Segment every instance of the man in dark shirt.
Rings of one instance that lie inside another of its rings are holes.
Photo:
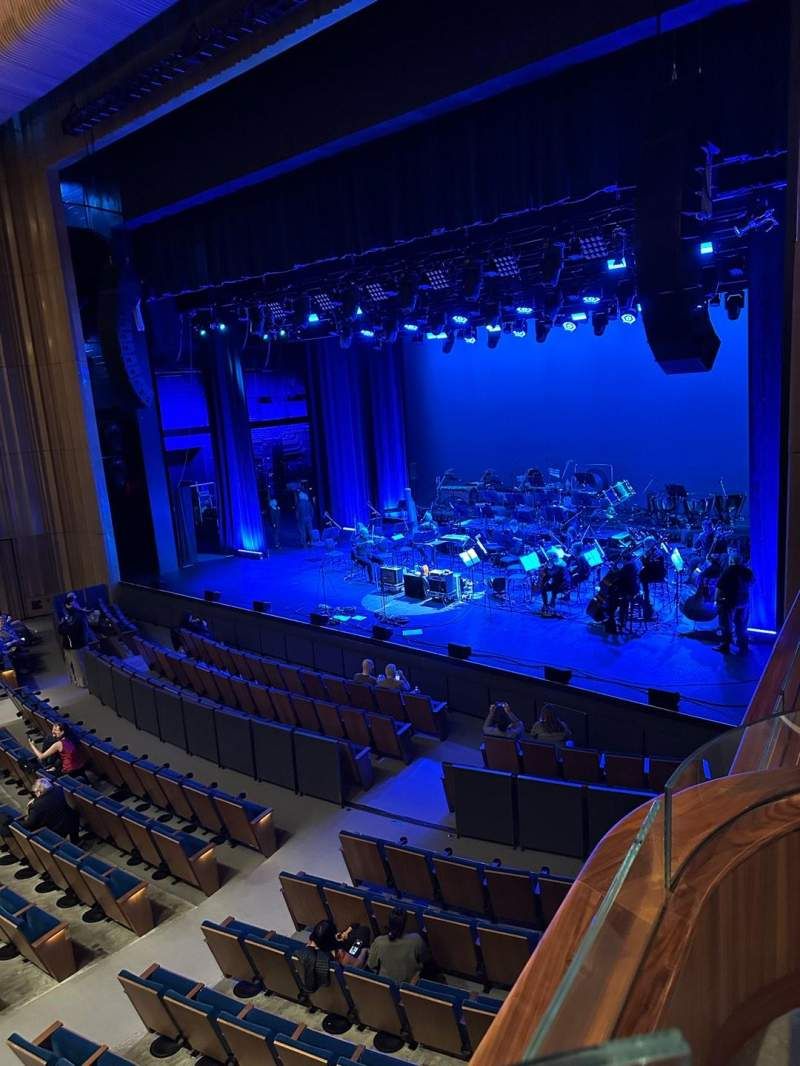
[[[360,672],[354,674],[353,679],[355,682],[372,686],[376,684],[377,679],[374,672],[375,668],[373,659],[365,658],[362,662]]]
[[[411,685],[404,676],[401,670],[393,663],[388,663],[385,669],[385,673],[379,679],[377,683],[377,687],[383,689],[387,689],[398,692],[407,692],[411,690]]]
[[[744,654],[748,649],[747,625],[749,613],[749,604],[750,588],[754,579],[753,571],[744,564],[737,553],[729,551],[728,564],[719,577],[716,592],[716,603],[718,608],[722,638],[721,643],[714,649],[729,654],[734,634],[739,653]]]
[[[24,826],[31,831],[46,828],[65,838],[69,838],[73,843],[77,842],[79,822],[76,813],[67,805],[62,788],[52,786],[47,778],[38,778],[34,784],[34,799],[29,803],[26,815],[22,821]]]

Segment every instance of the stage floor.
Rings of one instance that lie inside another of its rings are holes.
[[[559,605],[559,618],[542,618],[538,602],[504,605],[479,592],[474,600],[443,607],[427,602],[411,601],[400,595],[386,597],[386,612],[393,623],[392,642],[446,653],[448,641],[472,646],[472,660],[539,676],[544,665],[571,668],[574,683],[583,687],[645,701],[648,687],[680,692],[683,712],[730,724],[739,723],[769,654],[771,638],[755,638],[746,656],[725,656],[713,650],[716,639],[713,624],[695,628],[685,617],[677,621],[674,603],[657,604],[658,619],[636,636],[606,636],[585,614],[588,587],[579,600]],[[207,588],[220,591],[222,602],[250,608],[254,598],[270,602],[273,614],[308,622],[310,612],[325,604],[336,614],[362,616],[340,623],[343,630],[369,635],[383,604],[380,595],[361,573],[351,578],[343,559],[341,568],[322,567],[316,549],[284,548],[261,560],[225,556],[161,576],[160,587],[200,597]]]

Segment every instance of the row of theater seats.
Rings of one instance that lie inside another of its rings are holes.
[[[84,917],[88,922],[106,917],[140,936],[150,931],[155,923],[148,892],[147,882],[103,860],[89,854],[77,845],[64,841],[62,837],[46,828],[31,832],[19,820],[22,814],[11,807],[2,807],[1,811],[10,817],[7,845],[10,855],[39,875],[45,888],[61,889],[64,894],[57,902],[58,907],[65,908],[82,904],[90,909]]]
[[[343,805],[355,791],[369,788],[375,779],[369,748],[356,746],[346,739],[332,738],[258,717],[228,707],[130,667],[123,660],[86,650],[85,665],[88,688],[100,701],[141,730],[218,765],[276,785]]]
[[[7,1046],[25,1066],[83,1066],[87,1064],[94,1066],[134,1066],[131,1062],[109,1050],[107,1044],[98,1044],[66,1028],[61,1021],[56,1021],[31,1041],[14,1032],[6,1039]]]
[[[53,787],[62,788],[67,803],[95,836],[114,845],[137,861],[143,861],[156,870],[155,879],[172,875],[210,895],[220,887],[219,873],[214,846],[190,833],[174,829],[105,795],[69,775],[62,775],[54,781]],[[0,755],[16,768],[19,780],[26,779],[29,785],[31,771],[26,768],[27,752],[21,746],[14,750],[0,732]]]
[[[573,883],[571,879],[544,874],[453,856],[451,851],[440,853],[410,846],[404,841],[396,842],[343,830],[339,834],[342,855],[354,885],[375,886],[420,899],[441,903],[446,908],[484,916],[496,922],[543,929],[548,925]]]
[[[76,971],[77,965],[67,923],[60,921],[42,908],[32,904],[9,888],[0,886],[0,938],[8,945],[3,956],[12,959],[17,953],[58,981],[64,980]]]
[[[419,692],[401,693],[356,682],[244,651],[185,630],[179,630],[179,636],[189,654],[199,661],[208,663],[227,673],[278,690],[367,711],[381,713],[410,724],[414,731],[444,739],[447,734],[446,704]]]
[[[420,980],[402,984],[370,972],[330,962],[330,983],[310,993],[303,990],[295,964],[296,954],[303,942],[228,917],[221,924],[205,921],[202,925],[203,935],[224,976],[245,984],[249,992],[261,991],[277,995],[308,1007],[411,1044],[419,1044],[453,1055],[466,1056],[475,1050],[501,1005],[499,1000],[485,996],[471,996],[468,992],[436,981]]]
[[[400,759],[408,764],[415,754],[411,744],[412,726],[387,715],[372,713],[350,706],[342,706],[310,696],[271,687],[259,682],[246,680],[212,666],[202,666],[191,657],[173,652],[155,643],[134,635],[131,641],[151,671],[165,677],[178,688],[187,688],[199,695],[227,707],[237,708],[246,714],[338,738],[346,737],[354,744],[369,748],[378,754]]]
[[[442,766],[444,789],[449,808],[454,811],[457,835],[559,855],[585,858],[610,828],[636,807],[653,799],[652,792],[530,776],[444,762]]]
[[[442,972],[461,976],[489,986],[511,988],[539,940],[539,933],[528,929],[495,923],[431,906],[424,901],[401,899],[376,889],[370,890],[355,887],[302,873],[292,874],[282,871],[279,876],[282,892],[291,917],[297,929],[313,927],[318,921],[330,918],[340,930],[358,924],[371,928],[373,935],[385,934],[393,908],[402,907],[407,915],[407,932],[418,932],[427,941],[434,965]]]
[[[487,737],[481,747],[484,765],[490,769],[539,777],[556,778],[587,783],[605,783],[613,787],[662,792],[667,781],[680,764],[678,760],[624,754],[606,753],[593,749],[553,745],[526,739]]]
[[[132,796],[167,813],[157,820],[168,821],[174,815],[193,825],[197,824],[223,838],[240,843],[269,856],[276,850],[276,834],[272,809],[246,799],[245,795],[234,796],[212,785],[208,786],[194,779],[193,774],[183,775],[170,768],[168,764],[158,765],[143,757],[138,758],[125,748],[115,747],[109,739],[101,740],[93,731],[82,728],[33,693],[18,692],[14,694],[14,700],[25,723],[47,737],[56,722],[67,725],[87,758],[90,769],[99,777]]]

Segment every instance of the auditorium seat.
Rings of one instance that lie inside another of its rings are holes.
[[[278,666],[279,675],[281,679],[280,687],[291,693],[305,695],[305,690],[301,675],[302,672],[296,667],[287,663],[280,663]]]
[[[335,677],[331,675],[325,674],[322,678],[327,694],[327,698],[338,705],[343,706],[347,706],[349,701],[347,690],[343,679]]]
[[[372,924],[369,893],[359,888],[342,885],[322,883],[320,887],[325,904],[335,925],[341,930],[351,925],[360,924],[370,928]]]
[[[408,764],[412,761],[414,753],[411,741],[411,726],[407,723],[398,723],[395,719],[388,716],[377,714],[370,714],[368,718],[368,724],[374,748],[379,754],[399,759]]]
[[[166,869],[166,864],[162,854],[152,835],[152,828],[158,824],[145,815],[124,807],[121,819],[133,843],[135,853],[147,864],[156,869]]]
[[[389,923],[393,913],[398,906],[405,910],[406,917],[405,932],[416,932],[424,936],[425,932],[422,906],[408,901],[371,896],[370,903],[375,925],[380,935],[388,932]]]
[[[48,829],[41,829],[32,833],[28,840],[29,845],[41,863],[44,869],[44,876],[57,887],[64,892],[68,892],[70,887],[68,882],[55,860],[54,854],[61,846],[64,841],[59,835]]]
[[[135,769],[136,758],[127,751],[115,748],[110,753],[110,758],[128,793],[142,800],[148,800],[149,798],[141,780]]]
[[[681,764],[679,760],[656,758],[650,757],[647,777],[649,790],[658,793],[662,793],[668,780]]]
[[[36,873],[42,875],[46,874],[46,868],[36,850],[32,847],[31,840],[34,831],[30,830],[19,820],[14,820],[9,826],[11,837],[14,841],[23,861]]]
[[[555,778],[561,776],[561,764],[558,758],[558,749],[556,745],[522,738],[519,743],[521,758],[522,774],[538,777],[550,777]]]
[[[444,906],[451,909],[482,914],[486,914],[486,902],[484,886],[484,873],[483,864],[469,860],[446,855],[434,854],[431,858],[433,872]]]
[[[264,680],[272,688],[280,690],[284,689],[284,683],[279,664],[269,659],[261,658],[259,662]]]
[[[302,674],[303,687],[307,696],[315,700],[328,700],[328,694],[322,679],[319,674],[314,671],[308,670],[304,670]]]
[[[91,1041],[68,1029],[60,1021],[56,1021],[30,1042],[16,1033],[11,1033],[7,1040],[7,1045],[21,1062],[27,1066],[36,1063],[42,1063],[48,1066],[58,1066],[88,1064],[95,1066],[133,1066],[129,1061],[108,1050],[108,1046]]]
[[[270,695],[270,690],[265,686],[256,682],[253,682],[250,689],[256,708],[256,712],[259,717],[272,721],[276,719],[276,711]]]
[[[118,974],[118,979],[138,1016],[148,1031],[168,1040],[177,1041],[181,1040],[181,1034],[175,1021],[162,1000],[168,988],[187,996],[201,988],[201,984],[152,963],[139,976],[125,969]]]
[[[475,980],[481,980],[482,967],[477,948],[475,921],[455,913],[425,911],[424,926],[433,959],[442,970]]]
[[[543,924],[546,927],[555,915],[573,883],[570,879],[551,875],[539,874],[537,880],[537,886],[541,908]]]
[[[130,855],[136,849],[136,845],[130,833],[130,821],[126,819],[127,815],[143,819],[145,824],[149,825],[150,819],[147,815],[142,815],[109,797],[101,796],[94,801],[95,809],[103,815],[111,842],[120,850]],[[144,858],[146,853],[140,852]],[[146,857],[144,861],[149,861]]]
[[[344,971],[343,978],[358,1017],[360,1024],[377,1031],[387,1033],[404,1040],[408,1038],[406,1030],[407,1026],[399,1005],[399,990],[397,984],[387,978],[363,970],[347,967]]]
[[[288,693],[274,687],[270,692],[271,699],[276,713],[277,720],[288,726],[296,727],[298,724],[297,716]]]
[[[317,990],[309,993],[309,1001],[313,1008],[324,1012],[328,1015],[333,1015],[345,1019],[351,1023],[355,1020],[355,1012],[343,978],[343,969],[339,964],[332,962],[329,969],[329,984],[321,984]]]
[[[133,768],[140,781],[150,803],[163,811],[169,811],[170,805],[158,775],[161,766],[145,758],[140,758],[134,763]]]
[[[219,1015],[218,1024],[225,1041],[232,1053],[237,1066],[281,1066],[273,1050],[275,1037],[293,1037],[302,1027],[297,1022],[257,1008],[252,1005],[247,1005],[236,1015],[224,1013]]]
[[[400,985],[400,1002],[409,1023],[409,1029],[415,1041],[449,1055],[465,1058],[469,1055],[468,1037],[461,1021],[461,1005],[469,994],[455,989],[450,990],[438,985],[433,988],[424,979],[413,983]]]
[[[162,998],[163,1004],[174,1020],[185,1045],[200,1056],[207,1056],[216,1062],[225,1063],[229,1061],[231,1053],[224,1040],[218,1021],[219,1015],[223,1013],[236,1013],[240,1007],[237,1001],[210,988],[202,987],[190,995],[184,995],[170,988],[166,989]]]
[[[234,797],[216,788],[212,793],[213,801],[223,821],[224,829],[229,838],[259,851],[267,857],[273,854],[276,849],[276,835],[272,809],[247,800],[243,794],[238,797]]]
[[[194,820],[204,828],[215,834],[223,834],[223,822],[213,798],[213,789],[193,779],[184,779],[182,783],[183,792],[194,814]]]
[[[307,995],[301,986],[293,960],[293,954],[299,946],[295,940],[270,932],[263,936],[252,933],[246,934],[243,940],[244,947],[256,970],[260,981],[265,990],[294,1002],[306,1003]]]
[[[484,764],[487,768],[516,774],[520,772],[520,757],[516,740],[512,738],[486,737],[480,748]]]
[[[251,685],[242,677],[232,676],[230,680],[234,698],[238,707],[247,714],[260,715],[259,709],[257,707]]]
[[[364,882],[372,885],[388,887],[392,881],[384,858],[382,841],[374,837],[342,830],[339,834],[341,850],[344,861],[354,885]]]
[[[138,935],[143,936],[155,926],[151,904],[147,890],[147,883],[105,861],[89,855],[81,862],[80,873],[106,917],[130,929]]]
[[[376,687],[373,691],[374,696],[378,709],[383,713],[392,717],[398,721],[408,721],[408,719],[402,694],[400,692],[390,689]]]
[[[501,1003],[493,998],[478,995],[465,1000],[462,1004],[462,1013],[472,1052],[475,1052],[497,1014]]]
[[[647,788],[647,783],[645,779],[645,759],[641,756],[609,753],[605,753],[604,762],[605,779],[608,786],[641,790]]]
[[[151,823],[151,834],[171,874],[180,880],[200,888],[206,896],[212,895],[219,887],[219,872],[213,846],[187,833],[177,831],[158,823]]]
[[[539,939],[539,934],[501,925],[492,925],[478,922],[477,930],[484,969],[484,977],[487,985],[510,988],[514,983],[526,964]]]
[[[260,977],[244,946],[245,936],[267,936],[267,932],[249,924],[237,921],[231,916],[227,916],[221,924],[206,920],[200,924],[203,936],[221,971],[225,977],[239,982],[260,983]]]
[[[183,790],[183,784],[188,778],[165,765],[157,770],[157,778],[166,798],[168,807],[180,818],[188,822],[195,822],[195,814]]]
[[[565,780],[589,783],[597,783],[602,780],[600,754],[597,750],[569,747],[563,747],[562,752],[562,762]]]
[[[339,706],[339,716],[345,730],[347,738],[353,743],[360,747],[372,748],[374,743],[370,731],[366,714],[363,710],[347,706]]]
[[[340,1058],[352,1057],[356,1050],[355,1044],[302,1027],[294,1038],[283,1036],[276,1037],[274,1043],[275,1050],[283,1066],[336,1066]]]
[[[404,844],[396,845],[386,842],[383,849],[384,855],[390,872],[393,885],[398,893],[410,895],[419,899],[435,900],[437,893],[430,865],[430,853],[422,849],[414,848]]]
[[[446,711],[446,705],[442,702],[435,701],[428,695],[416,692],[404,693],[403,699],[406,712],[409,721],[415,731],[424,733],[440,739],[445,739],[448,733],[448,727]]]
[[[328,916],[321,893],[319,880],[306,875],[302,871],[295,875],[282,870],[279,875],[282,894],[296,929],[311,928],[318,922],[327,918]]]
[[[304,695],[303,696],[292,694],[290,698],[296,716],[300,727],[309,731],[320,733],[324,731],[320,723],[315,706],[314,700]]]
[[[0,937],[14,947],[24,957],[57,981],[62,981],[76,972],[77,966],[68,926],[37,905],[28,905],[12,914],[0,907]]]
[[[69,891],[84,905],[91,908],[96,904],[95,898],[81,872],[81,865],[86,854],[79,846],[68,843],[62,843],[60,847],[54,851],[53,857],[59,869],[69,886]]]
[[[366,711],[373,711],[377,709],[377,705],[373,693],[371,685],[349,680],[345,680],[344,685],[347,695],[347,701],[352,707],[359,708]]]
[[[535,890],[535,880],[529,871],[512,869],[487,865],[485,871],[487,890],[493,916],[497,922],[507,922],[527,926],[536,926],[538,922]]]

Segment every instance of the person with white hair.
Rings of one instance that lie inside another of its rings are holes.
[[[377,683],[377,688],[387,689],[398,692],[407,692],[411,690],[411,685],[405,677],[400,669],[393,663],[388,663],[383,674],[379,679]]]

